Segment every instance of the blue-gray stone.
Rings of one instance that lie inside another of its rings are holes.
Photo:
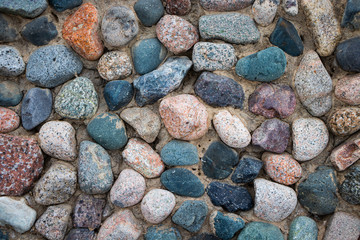
[[[270,42],[283,50],[283,51],[292,56],[299,56],[303,53],[304,47],[303,43],[294,25],[290,22],[285,19],[280,17],[277,22],[276,26],[270,37]]]
[[[200,230],[206,218],[208,212],[208,208],[205,202],[201,201],[191,200],[186,200],[175,213],[172,218],[172,220],[175,224],[179,225],[188,231],[192,232],[196,232]]]
[[[299,216],[293,220],[290,226],[288,238],[288,240],[317,240],[318,238],[318,230],[316,222],[312,219],[308,217],[304,216]]]
[[[9,240],[9,235],[7,231],[3,229],[0,229],[0,240]]]
[[[34,128],[46,120],[50,115],[52,111],[53,100],[51,91],[49,89],[31,88],[26,94],[22,102],[21,111],[21,119],[24,129],[29,130]]]
[[[157,226],[152,226],[147,228],[147,231],[144,237],[145,239],[146,240],[181,240],[182,238],[179,231],[176,228],[172,227],[168,227],[164,225],[155,225]]]
[[[345,179],[341,185],[340,188],[340,194],[342,198],[346,201],[351,204],[360,204],[360,166],[357,165],[350,168],[348,173],[345,175]]]
[[[164,163],[169,166],[176,166],[193,165],[198,163],[199,161],[198,152],[196,146],[190,143],[183,141],[176,140],[172,140],[163,147],[161,151],[161,158]]]
[[[37,46],[41,46],[47,44],[58,35],[58,32],[55,25],[51,22],[49,22],[47,17],[46,16],[42,16],[32,21],[25,25],[21,32],[22,37],[27,41],[28,41]]]
[[[125,146],[127,142],[128,138],[127,138],[125,126],[123,122],[116,114],[110,113],[102,113],[97,116],[88,123],[87,127],[87,131],[90,136],[99,144],[103,147],[110,150],[116,150],[121,148]]]
[[[245,226],[245,224],[244,220],[240,217],[234,214],[227,214],[225,215],[219,211],[216,211],[211,214],[210,219],[210,223],[211,227],[216,231],[214,231],[216,235],[217,236],[223,240],[228,240],[232,239],[235,234]]]
[[[78,161],[78,178],[80,189],[84,192],[88,194],[103,194],[109,191],[113,183],[113,175],[111,167],[111,160],[109,155],[104,148],[97,144],[89,141],[81,141],[80,146]]]
[[[1,0],[0,3],[0,12],[3,12],[9,14],[19,15],[23,17],[30,18],[34,18],[40,15],[47,8],[48,4],[46,0]]]
[[[91,240],[95,239],[95,232],[90,230],[86,228],[79,228],[75,229],[72,229],[69,233],[65,239],[66,240]]]
[[[202,169],[205,175],[210,178],[217,179],[223,179],[227,177],[232,173],[233,167],[237,164],[239,160],[238,155],[235,151],[223,143],[218,141],[211,143],[211,144],[205,153],[202,159]]]
[[[0,47],[0,76],[5,76],[9,77],[18,76],[23,73],[25,68],[25,64],[20,53],[19,52],[16,48],[9,46],[3,45],[1,46]]]
[[[284,240],[284,238],[279,228],[269,223],[261,222],[251,222],[247,224],[246,224],[245,228],[242,230],[237,239],[238,240]]]
[[[244,211],[250,210],[253,206],[253,202],[252,198],[250,194],[246,188],[241,186],[233,186],[228,184],[217,182],[211,182],[206,189],[206,191],[212,203],[216,206],[221,206],[227,211],[231,212],[235,212],[239,210]]]
[[[341,25],[343,27],[348,27],[356,29],[360,29],[360,0],[347,0],[347,2],[342,20]]]
[[[360,51],[360,37],[355,37],[342,42],[337,46],[336,53],[336,58],[338,63],[343,70],[350,72],[360,72],[360,57],[359,59]]]
[[[51,5],[56,11],[60,12],[64,11],[68,9],[72,9],[76,7],[81,5],[83,2],[83,0],[49,0],[50,7]]]
[[[203,101],[212,106],[219,107],[231,106],[242,109],[245,96],[242,86],[234,80],[230,78],[223,76],[218,75],[208,72],[203,72],[199,77],[196,82],[194,88],[196,93]]]
[[[248,80],[254,81],[269,82],[279,78],[284,74],[287,62],[285,54],[280,48],[276,47],[271,47],[243,58],[239,60],[236,66],[236,72],[239,76],[243,77]]]
[[[157,23],[164,14],[164,8],[161,0],[139,0],[135,3],[134,7],[135,13],[136,11],[137,16],[143,25],[149,27]]]
[[[249,155],[244,155],[240,160],[240,161],[231,177],[231,180],[235,183],[248,183],[253,182],[253,181],[258,175],[263,165],[263,163],[260,159],[253,157]]]
[[[179,87],[187,73],[190,69],[192,65],[192,61],[187,57],[184,56],[180,57],[171,57],[166,60],[166,62],[157,69],[134,80],[133,84],[136,90],[136,103],[140,106],[142,106],[155,103],[156,101],[165,96]]]
[[[103,92],[104,98],[107,104],[110,111],[114,111],[118,110],[123,107],[124,107],[130,103],[133,97],[134,93],[133,87],[132,86],[129,82],[122,80],[114,80],[116,81],[111,81],[107,83],[105,87]]]
[[[204,193],[204,186],[201,182],[198,177],[188,170],[183,168],[173,168],[168,170],[167,170],[161,174],[160,180],[163,185],[171,192],[181,196],[196,197],[201,197]]]
[[[0,43],[3,42],[11,42],[15,41],[18,35],[18,33],[16,29],[11,26],[11,19],[5,15],[0,13]]]
[[[21,92],[18,84],[14,82],[10,81],[2,81],[4,82],[0,82],[0,106],[4,106],[6,107],[11,106],[15,106],[19,104],[23,96],[22,92]]]
[[[310,174],[307,179],[299,184],[298,189],[298,199],[301,204],[305,209],[314,214],[321,215],[325,215],[330,214],[334,212],[338,203],[338,199],[336,195],[337,187],[337,182],[335,172],[333,169],[326,167],[321,166],[317,168],[315,172]]]
[[[51,46],[47,46],[39,48],[30,55],[26,69],[26,78],[31,82],[39,86],[48,88],[52,88],[62,84],[75,76],[75,74],[80,74],[81,70],[82,72],[83,65],[79,57],[70,49],[63,45],[55,45]]]
[[[134,65],[135,70],[138,74],[142,75],[150,72],[156,69],[166,57],[167,51],[166,49],[157,38],[151,38],[149,39],[145,39],[137,42],[132,48],[132,57]]]
[[[221,239],[211,234],[203,233],[200,234],[190,238],[189,240],[221,240]]]

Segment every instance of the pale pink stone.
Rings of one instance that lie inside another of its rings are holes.
[[[5,133],[10,132],[18,128],[20,123],[20,119],[16,112],[6,108],[0,107],[0,133]]]

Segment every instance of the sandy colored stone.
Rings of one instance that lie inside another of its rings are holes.
[[[0,133],[5,133],[10,132],[18,128],[20,123],[20,118],[17,114],[17,113],[11,110],[6,108],[0,107]]]
[[[331,115],[329,117],[328,124],[331,131],[336,135],[344,136],[345,135],[349,135],[354,133],[360,129],[360,108],[352,107],[346,107],[338,110]]]
[[[335,92],[335,97],[341,101],[351,105],[359,105],[360,103],[360,74],[355,74],[357,75],[352,75],[346,76],[338,80],[337,85],[336,83],[334,94]]]
[[[132,71],[132,62],[128,54],[124,52],[118,51],[110,51],[112,52],[108,52],[101,56],[97,66],[97,69],[99,73],[102,78],[110,81],[112,80],[116,80],[123,79],[131,75]]]

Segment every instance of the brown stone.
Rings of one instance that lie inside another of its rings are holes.
[[[191,1],[189,0],[166,0],[166,10],[169,14],[176,15],[186,15],[191,9]]]
[[[333,113],[329,118],[328,123],[330,129],[334,134],[343,136],[345,135],[349,135],[354,133],[360,129],[360,108],[352,107],[345,107],[347,108],[342,108]]]
[[[360,133],[357,133],[340,145],[338,147],[334,148],[330,156],[330,159],[332,163],[338,171],[342,171],[346,169],[357,161],[360,157]]]

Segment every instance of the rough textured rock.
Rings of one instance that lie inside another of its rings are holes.
[[[158,225],[154,226],[148,227],[146,233],[144,237],[145,240],[181,240],[182,238],[180,233],[178,229],[174,227],[168,227],[165,225]]]
[[[357,57],[360,51],[359,47],[360,45],[360,37],[355,37],[342,42],[337,46],[336,53],[336,58],[338,63],[343,70],[350,72],[360,72],[360,61]]]
[[[336,135],[349,135],[354,133],[360,129],[360,108],[350,107],[345,107],[347,108],[342,108],[336,111],[332,114],[329,116],[328,123],[330,130]]]
[[[118,110],[123,107],[127,106],[131,101],[133,97],[134,93],[134,90],[132,86],[129,82],[120,80],[116,81],[117,80],[109,82],[105,85],[105,87],[103,92],[104,98],[110,111],[114,111]]]
[[[205,10],[210,11],[236,11],[245,8],[249,6],[253,3],[254,0],[234,0],[236,1],[230,0],[200,0],[200,4]]]
[[[48,18],[46,16],[42,16],[30,22],[25,25],[21,32],[22,37],[27,41],[30,42],[35,45],[38,46],[46,45],[58,35],[58,32],[53,22],[49,22]]]
[[[20,76],[18,75],[22,74],[25,69],[25,64],[19,51],[15,48],[10,46],[3,45],[1,46],[0,47],[0,76],[11,77],[16,76]]]
[[[68,9],[72,9],[79,6],[83,3],[83,0],[49,0],[50,7],[51,5],[56,11],[61,12],[62,12]]]
[[[358,166],[354,166],[352,167],[351,167],[349,172],[345,175],[345,179],[342,183],[339,191],[342,198],[346,201],[351,204],[360,204],[360,167]]]
[[[245,228],[242,230],[237,239],[238,240],[251,240],[260,239],[279,240],[284,240],[284,235],[283,237],[282,233],[278,227],[269,223],[261,222],[251,222],[247,224],[246,224]]]
[[[298,4],[298,0],[285,0],[284,2],[283,0],[283,5],[284,11],[288,14],[292,16],[296,16],[298,14],[299,8]]]
[[[41,14],[43,12],[44,12],[48,5],[46,0],[28,0],[18,1],[8,0],[4,0],[0,2],[0,12],[5,12],[3,13],[18,15],[27,18],[34,18]]]
[[[334,93],[336,98],[343,102],[344,102],[351,105],[359,105],[360,103],[360,74],[354,74],[356,75],[351,75],[343,77],[344,78],[339,79],[335,87]]]
[[[18,128],[20,123],[20,118],[17,114],[17,113],[11,110],[6,108],[0,107],[0,133],[5,133],[10,132]]]
[[[135,3],[134,7],[135,13],[136,11],[137,16],[143,25],[149,27],[156,24],[164,14],[164,8],[161,0],[139,0]]]
[[[127,53],[119,51],[110,51],[101,56],[97,66],[97,69],[99,73],[102,78],[110,81],[113,80],[123,79],[129,76],[132,72],[132,63],[130,58]]]
[[[15,106],[19,104],[23,96],[22,92],[20,90],[19,85],[14,82],[10,81],[2,81],[4,82],[0,82],[0,106],[6,106],[4,107],[11,106]]]
[[[273,21],[275,17],[278,7],[280,4],[280,0],[255,0],[255,1],[252,7],[252,14],[253,12],[254,19],[258,24],[264,27],[270,25]]]
[[[288,238],[288,240],[314,240],[318,239],[318,228],[316,222],[312,219],[308,217],[304,216],[299,216],[293,220],[290,226]]]
[[[106,202],[104,199],[98,198],[93,198],[95,197],[89,195],[81,194],[77,199],[75,204],[73,216],[73,223],[74,227],[80,228],[84,228],[95,229],[101,226],[101,220],[102,212]]]
[[[180,16],[185,15],[190,12],[191,8],[191,1],[189,0],[166,0],[166,12],[173,15],[178,15]]]
[[[206,218],[207,212],[208,214],[208,208],[205,202],[201,201],[191,200],[186,200],[175,213],[172,217],[172,221],[176,224],[179,225],[190,232],[198,232],[201,228]]]
[[[224,240],[230,240],[240,229],[244,228],[245,224],[244,220],[242,218],[235,214],[230,213],[228,214],[224,214],[219,211],[214,211],[210,216],[209,223],[210,221],[210,226],[213,233],[220,238]]]
[[[356,240],[359,238],[360,234],[360,218],[349,213],[339,211],[334,214],[327,224],[327,228],[323,239],[325,240],[342,239],[352,240]]]
[[[168,166],[176,166],[193,165],[198,163],[199,161],[198,151],[195,145],[192,144],[184,141],[174,140],[173,140],[168,143],[161,149],[161,153],[160,153],[162,161]]]
[[[231,180],[235,183],[249,183],[253,181],[258,175],[263,165],[263,162],[259,159],[249,155],[243,155],[240,160],[240,161],[231,177]]]

